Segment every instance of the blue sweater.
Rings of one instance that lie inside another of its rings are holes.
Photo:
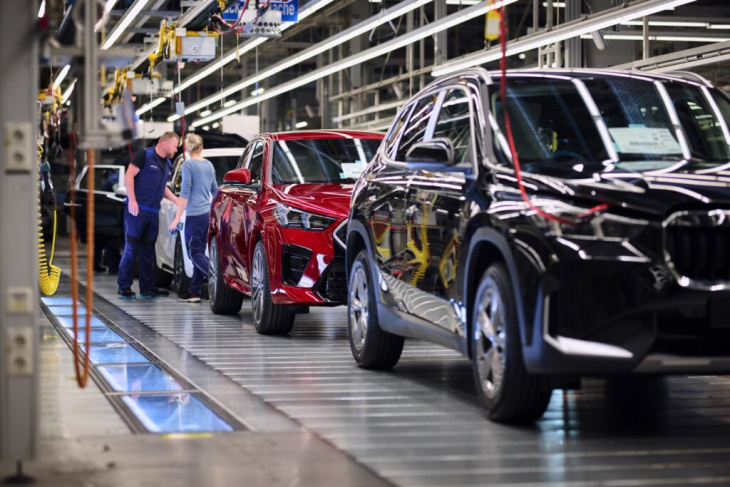
[[[191,159],[183,162],[182,173],[182,184],[180,197],[188,200],[185,213],[189,216],[196,216],[209,213],[211,199],[218,189],[214,167],[210,161],[206,160],[197,160]]]

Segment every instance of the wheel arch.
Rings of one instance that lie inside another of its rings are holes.
[[[524,346],[530,336],[524,310],[522,293],[520,291],[520,281],[516,263],[509,244],[501,234],[492,228],[479,228],[473,234],[469,243],[469,250],[464,272],[464,304],[466,311],[466,320],[467,328],[466,337],[467,341],[466,345],[471,359],[471,345],[473,321],[472,317],[474,308],[475,295],[481,276],[490,265],[499,262],[503,262],[507,269],[514,296],[521,342]]]

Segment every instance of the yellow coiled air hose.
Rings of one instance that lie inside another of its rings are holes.
[[[54,203],[53,220],[53,231],[50,260],[47,257],[45,247],[42,223],[42,212],[41,201],[39,192],[37,212],[38,222],[38,262],[39,282],[40,288],[44,295],[51,296],[57,291],[62,270],[52,264],[55,248],[57,221],[56,209]],[[37,160],[37,165],[39,177],[41,177],[41,161],[43,153],[43,147],[38,143]]]

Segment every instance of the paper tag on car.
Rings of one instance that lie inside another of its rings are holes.
[[[608,129],[618,147],[618,152],[629,154],[682,154],[681,147],[668,128],[659,128],[632,127],[630,128],[614,128]]]
[[[357,163],[341,163],[342,173],[346,179],[358,179],[362,172],[366,169],[367,165],[366,163],[359,162]]]

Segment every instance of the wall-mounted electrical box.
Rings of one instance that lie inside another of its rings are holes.
[[[212,36],[208,36],[206,32],[202,31],[198,32],[188,31],[184,28],[175,28],[175,38],[166,47],[168,51],[164,57],[167,62],[187,61],[191,62],[206,61],[214,59],[216,54],[216,37]]]

